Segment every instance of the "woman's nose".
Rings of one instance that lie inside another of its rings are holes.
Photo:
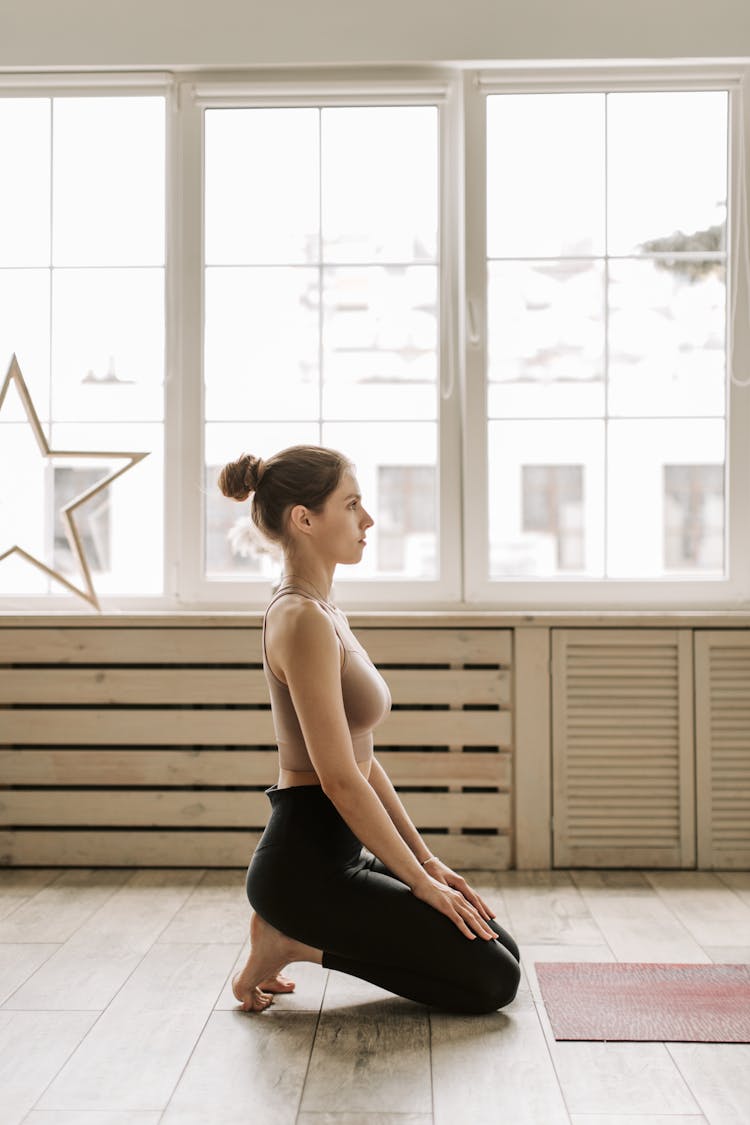
[[[362,509],[362,516],[363,514],[362,525],[363,527],[368,528],[374,525],[374,520],[366,510]]]

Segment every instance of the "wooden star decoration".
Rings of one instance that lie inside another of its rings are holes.
[[[0,392],[0,414],[10,386],[14,383],[42,457],[50,460],[57,459],[125,461],[124,465],[108,473],[100,480],[66,503],[60,510],[67,540],[80,570],[82,580],[81,585],[77,585],[16,543],[0,553],[0,561],[15,553],[46,575],[89,603],[95,610],[102,612],[94,587],[89,566],[75,517],[76,511],[119,477],[150,454],[146,452],[60,450],[51,448],[47,440],[15,354],[12,358]]]

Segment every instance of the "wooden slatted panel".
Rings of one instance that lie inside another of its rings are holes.
[[[275,750],[167,749],[148,747],[126,748],[98,747],[83,749],[22,749],[0,750],[0,777],[6,785],[16,785],[181,786],[219,785],[270,786],[277,778],[278,762]],[[510,755],[467,751],[462,753],[378,750],[377,756],[396,786],[441,786],[453,784],[468,786],[489,786],[508,789],[510,785]]]
[[[243,792],[176,790],[170,792],[122,789],[115,791],[65,789],[56,792],[52,808],[48,792],[41,790],[16,789],[0,791],[0,822],[17,827],[57,825],[83,827],[93,826],[216,827],[240,827],[263,824],[267,818],[269,805],[265,792]],[[407,793],[402,794],[403,802],[412,819],[426,829],[434,828],[509,829],[509,795],[493,793]]]
[[[555,630],[552,651],[553,710],[554,860],[556,866],[690,866],[694,865],[692,738],[692,669],[690,631],[624,630]]]
[[[116,710],[59,710],[52,708],[43,710],[21,709],[0,712],[0,744],[51,745],[87,744],[106,745],[265,745],[274,743],[275,737],[270,710]],[[510,714],[491,711],[394,711],[376,731],[378,745],[388,746],[447,745],[456,743],[467,746],[510,745]]]
[[[4,669],[0,678],[0,703],[35,704],[175,705],[180,704],[239,705],[268,704],[268,694],[264,672],[259,668],[223,668],[177,669],[157,666],[147,668],[82,668],[46,669],[42,677],[38,668]],[[384,670],[394,704],[509,704],[509,672],[495,669],[389,669]]]
[[[259,831],[123,830],[31,830],[5,831],[0,828],[0,865],[57,866],[196,867],[245,867],[260,837]],[[473,835],[451,836],[426,832],[423,837],[428,847],[452,867],[493,870],[509,868],[511,861],[510,838],[503,835]]]
[[[750,629],[737,632],[697,632],[695,636],[697,792],[698,800],[698,855],[700,868],[750,868]]]
[[[135,627],[109,628],[35,628],[31,626],[23,629],[0,629],[0,664],[87,664],[96,666],[114,664],[191,664],[195,665],[261,663],[261,634],[258,628],[176,628],[172,629]]]
[[[0,630],[0,664],[192,664],[261,663],[261,636],[258,628],[129,628],[30,628]],[[509,630],[411,628],[407,629],[380,629],[364,628],[356,632],[375,664],[410,664],[415,665],[454,662],[510,666],[511,634]]]
[[[262,790],[276,779],[277,759],[257,627],[170,627],[0,628],[0,764],[6,791],[0,790],[0,826],[6,826],[6,862],[64,862],[225,864],[230,842],[239,863],[246,863],[250,854],[238,850],[264,826],[269,806]],[[510,863],[510,633],[505,629],[364,629],[357,633],[387,678],[396,709],[378,729],[378,755],[397,786],[419,789],[402,795],[419,827],[437,833],[435,848],[451,863],[504,868]],[[49,827],[59,826],[61,848],[49,852]],[[218,844],[218,856],[207,860],[208,836]],[[154,850],[143,846],[150,832]]]

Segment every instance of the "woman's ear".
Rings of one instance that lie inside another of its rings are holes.
[[[301,534],[308,534],[312,526],[308,510],[304,505],[296,505],[291,508],[289,518],[291,526]]]

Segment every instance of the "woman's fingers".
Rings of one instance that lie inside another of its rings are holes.
[[[476,935],[488,940],[496,936],[494,932],[487,924],[476,909],[472,908],[465,898],[461,907],[460,904],[457,908],[465,923],[469,925]]]
[[[488,905],[479,894],[466,884],[466,889],[462,893],[475,907],[483,916],[487,920],[495,917],[494,913]]]
[[[445,882],[429,877],[428,881],[415,890],[416,894],[430,905],[447,915],[467,938],[472,939],[479,936],[488,941],[496,936],[479,911],[459,890],[452,887]]]
[[[463,877],[454,874],[452,879],[446,879],[447,884],[460,892],[466,900],[470,902],[483,917],[487,921],[495,917],[495,914],[479,894],[472,889]]]

